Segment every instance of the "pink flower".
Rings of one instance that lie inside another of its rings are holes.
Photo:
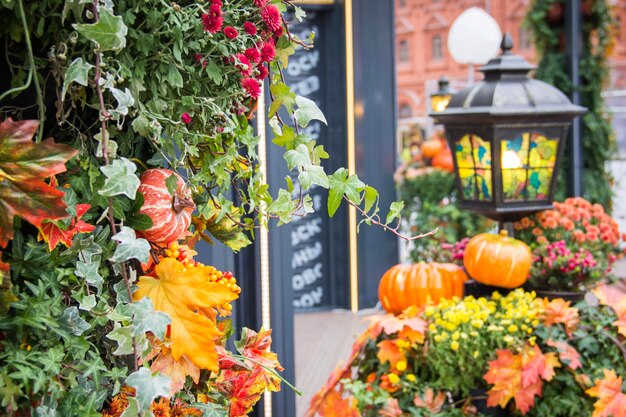
[[[264,80],[269,74],[269,72],[266,66],[262,64],[257,67],[259,73],[257,77],[258,80]]]
[[[192,117],[188,114],[190,113],[184,112],[181,116],[181,121],[186,124],[187,124],[191,123],[192,119]]]
[[[244,31],[248,34],[252,36],[255,36],[257,33],[257,27],[252,23],[247,21],[247,22],[244,23]]]
[[[258,49],[256,48],[247,48],[244,53],[245,55],[251,62],[258,63],[261,61],[261,55]]]
[[[281,17],[280,12],[276,6],[272,5],[266,5],[261,11],[261,17],[268,29],[274,32],[281,28]]]
[[[231,26],[228,26],[224,28],[224,33],[226,37],[230,39],[234,39],[238,36],[238,32],[235,28]]]
[[[273,42],[269,41],[264,43],[260,49],[261,59],[264,62],[270,62],[275,58],[276,52]]]
[[[260,8],[266,5],[268,1],[269,0],[253,0],[253,2],[256,6]]]
[[[258,98],[260,96],[261,90],[259,82],[253,78],[243,78],[241,82],[241,84],[244,89],[248,95],[254,99]]]

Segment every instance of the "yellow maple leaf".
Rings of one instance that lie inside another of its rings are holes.
[[[175,361],[185,355],[196,365],[201,368],[215,371],[219,371],[218,360],[214,340],[222,335],[216,325],[215,320],[199,312],[199,308],[207,309],[216,308],[234,300],[239,297],[225,286],[211,281],[204,267],[188,267],[182,263],[172,258],[165,258],[155,268],[158,279],[148,276],[139,277],[138,288],[133,295],[133,300],[136,301],[144,297],[150,298],[153,303],[155,310],[161,311],[169,315],[172,320],[169,333],[171,354]]]

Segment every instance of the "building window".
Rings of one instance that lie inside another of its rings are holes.
[[[406,118],[411,118],[412,116],[412,110],[410,106],[411,105],[406,104],[402,104],[399,111],[399,118],[403,119]]]
[[[405,63],[409,62],[409,45],[407,40],[401,40],[399,44],[399,58],[400,62]]]
[[[442,59],[443,57],[443,52],[442,39],[441,35],[435,35],[432,39],[432,60],[434,61],[438,61]]]
[[[519,32],[519,44],[518,48],[521,50],[528,50],[532,48],[531,36],[528,30],[525,29],[520,27]]]

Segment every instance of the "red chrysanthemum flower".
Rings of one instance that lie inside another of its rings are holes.
[[[235,66],[240,72],[243,76],[249,76],[252,72],[252,65],[247,57],[243,54],[239,53],[235,57],[237,61],[235,64]]]
[[[213,4],[210,6],[209,13],[203,14],[201,18],[204,30],[210,33],[216,33],[220,31],[222,27],[223,23],[222,11],[220,3]]]
[[[272,5],[267,5],[262,9],[260,14],[262,19],[265,23],[269,30],[273,32],[277,31],[281,26],[281,17],[280,12],[276,6]]]
[[[243,87],[247,94],[249,96],[255,99],[259,97],[261,92],[260,84],[259,83],[256,79],[252,78],[243,78],[241,82],[242,87]]]
[[[257,69],[259,73],[257,77],[258,80],[264,80],[269,74],[269,72],[266,66],[262,64],[258,66]]]
[[[258,64],[261,60],[261,55],[257,48],[247,48],[244,54],[250,61]]]
[[[253,2],[257,7],[261,8],[267,4],[268,0],[253,0]]]
[[[274,35],[275,37],[279,37],[283,35],[284,34],[284,30],[282,26],[278,29],[279,30],[274,31]]]
[[[249,22],[245,22],[243,28],[244,26],[244,31],[248,34],[252,36],[255,36],[257,33],[257,28],[253,23]]]
[[[270,62],[275,58],[276,54],[274,43],[270,41],[264,43],[260,49],[261,59],[264,62]]]
[[[203,27],[206,32],[212,33],[216,33],[220,31],[222,27],[223,23],[223,18],[220,16],[213,16],[210,14],[202,14],[202,21]]]
[[[187,124],[191,123],[192,119],[192,117],[188,114],[190,113],[184,112],[181,116],[181,121],[186,124]]]
[[[212,5],[216,5],[220,7],[222,6],[222,4],[221,0],[212,0],[211,3]]]
[[[228,26],[224,28],[224,33],[226,37],[230,39],[234,39],[238,36],[238,32],[235,28],[231,26]]]

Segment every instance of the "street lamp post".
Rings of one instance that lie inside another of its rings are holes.
[[[480,213],[500,222],[511,222],[533,212],[551,208],[554,194],[559,166],[570,123],[574,118],[584,112],[585,108],[572,104],[564,94],[554,87],[542,81],[531,79],[527,74],[534,68],[523,57],[510,53],[513,46],[511,37],[507,32],[501,42],[502,54],[490,60],[481,70],[485,75],[484,80],[468,87],[453,96],[444,111],[430,113],[436,122],[444,125],[448,142],[453,154],[460,207]]]
[[[433,113],[439,113],[443,111],[448,105],[454,93],[454,91],[450,89],[449,84],[449,79],[445,76],[441,76],[438,82],[438,90],[431,94],[430,97],[431,109]]]

